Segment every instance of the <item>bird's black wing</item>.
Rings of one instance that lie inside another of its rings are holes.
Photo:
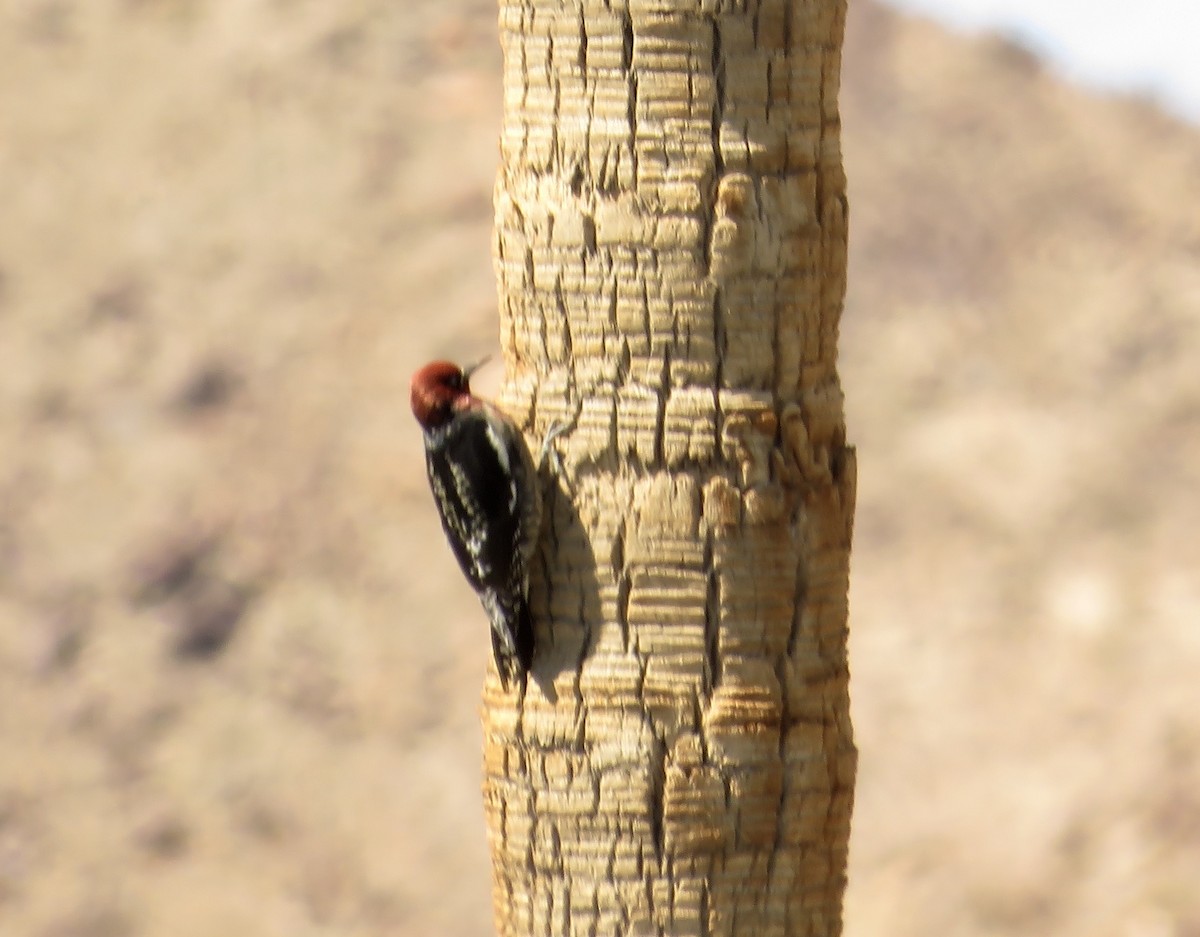
[[[433,440],[433,447],[427,447],[427,467],[430,483],[445,532],[463,572],[476,589],[512,589],[518,574],[521,515],[518,499],[510,487],[511,441],[495,429],[485,411],[469,411],[459,415],[439,431],[440,438]],[[433,455],[438,449],[442,452],[440,458]]]

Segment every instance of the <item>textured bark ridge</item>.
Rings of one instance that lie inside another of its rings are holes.
[[[496,189],[496,260],[501,296],[501,336],[508,376],[502,403],[525,422],[535,448],[551,422],[574,419],[574,429],[556,443],[565,469],[551,484],[533,597],[540,649],[526,691],[504,691],[493,671],[484,694],[485,800],[493,858],[496,923],[501,935],[831,935],[839,933],[856,756],[848,713],[846,643],[848,562],[854,495],[854,452],[846,446],[835,350],[846,268],[846,205],[836,102],[845,0],[501,0],[500,27],[505,56],[502,162]]]

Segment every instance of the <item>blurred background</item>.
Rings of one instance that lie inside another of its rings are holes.
[[[1091,86],[1151,96],[1169,110],[1192,121],[1200,121],[1200,56],[1196,55],[1195,37],[1200,31],[1200,7],[1189,0],[1142,0],[1135,7],[1122,0],[982,0],[892,0],[893,7],[928,14],[959,29],[997,31],[1035,50],[1062,74]]]
[[[441,541],[405,396],[409,373],[432,355],[471,360],[496,348],[490,202],[499,128],[500,66],[492,1],[26,0],[0,6],[0,934],[24,937],[489,935],[492,927],[480,784],[479,690],[488,650],[481,612]],[[852,585],[852,695],[861,762],[847,906],[847,937],[920,934],[1198,937],[1200,918],[1200,131],[1141,95],[1107,96],[1064,81],[1069,59],[1044,66],[1026,29],[965,35],[864,0],[851,0],[843,82],[844,146],[852,193],[851,282],[842,334],[843,380],[861,474]]]

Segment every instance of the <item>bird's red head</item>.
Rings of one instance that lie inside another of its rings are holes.
[[[445,424],[452,418],[457,404],[465,397],[469,397],[469,373],[451,362],[443,361],[433,361],[415,372],[410,382],[410,402],[414,416],[423,429],[432,430]]]
[[[479,406],[481,402],[471,394],[469,382],[475,371],[489,360],[490,355],[464,369],[448,361],[435,361],[424,366],[413,375],[410,384],[410,402],[415,417],[424,430],[432,430],[444,425],[458,412]]]

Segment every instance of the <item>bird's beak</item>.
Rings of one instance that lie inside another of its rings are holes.
[[[491,355],[489,354],[467,367],[463,368],[463,377],[464,383],[468,383],[472,375],[481,367],[490,361]]]

